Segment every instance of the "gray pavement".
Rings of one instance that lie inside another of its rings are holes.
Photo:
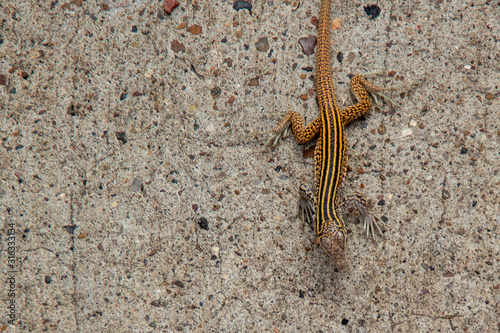
[[[322,249],[315,246],[313,228],[297,218],[298,187],[301,182],[313,186],[313,158],[303,158],[303,149],[290,136],[271,151],[263,151],[269,132],[280,120],[279,112],[297,110],[310,121],[318,115],[313,80],[315,56],[304,55],[297,39],[317,34],[311,18],[319,15],[319,1],[254,1],[252,10],[235,11],[230,1],[184,1],[168,16],[159,1],[1,1],[0,5],[0,145],[1,291],[0,332],[362,332],[498,332],[500,328],[500,24],[500,8],[496,1],[379,1],[380,16],[371,20],[362,8],[371,2],[333,1],[332,16],[343,22],[333,34],[332,58],[339,105],[351,106],[347,74],[381,72],[372,82],[386,87],[407,85],[422,79],[419,87],[387,92],[394,104],[380,101],[370,114],[348,127],[349,168],[342,196],[358,190],[373,202],[374,213],[386,222],[384,236],[373,241],[364,236],[355,212],[342,211],[350,225],[346,271],[337,272]],[[269,49],[256,50],[256,41],[267,36]]]

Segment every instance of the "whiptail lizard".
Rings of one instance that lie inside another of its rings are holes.
[[[362,76],[356,75],[351,78],[351,91],[359,103],[339,111],[335,95],[330,58],[330,37],[331,21],[330,14],[331,0],[322,0],[321,4],[316,51],[316,91],[320,114],[311,124],[304,128],[304,120],[299,113],[292,111],[287,112],[281,124],[276,127],[273,138],[268,141],[276,143],[280,137],[284,136],[290,125],[298,144],[304,144],[318,137],[314,153],[315,164],[316,200],[311,193],[303,184],[299,190],[301,199],[300,208],[303,218],[310,222],[314,220],[316,235],[316,241],[332,258],[338,269],[343,269],[345,265],[346,235],[345,224],[338,213],[338,207],[347,204],[355,204],[360,211],[364,220],[364,228],[367,234],[374,236],[374,230],[381,232],[374,215],[370,212],[367,202],[361,195],[356,193],[347,197],[339,203],[338,195],[347,171],[347,144],[344,129],[347,124],[368,112],[372,106],[369,94],[381,95],[381,89],[367,82]]]

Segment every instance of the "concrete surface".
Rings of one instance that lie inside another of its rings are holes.
[[[254,1],[251,15],[247,10],[234,11],[231,1],[182,1],[169,17],[163,10],[161,1],[1,1],[0,86],[0,185],[2,309],[0,319],[0,331],[11,332],[344,332],[498,332],[500,328],[500,237],[499,233],[500,173],[500,8],[497,1],[440,1],[377,2],[382,14],[371,21],[362,8],[372,2],[333,1],[333,17],[342,19],[341,27],[334,32],[332,57],[339,102],[343,106],[353,104],[348,91],[348,73],[383,72],[373,82],[390,87],[425,79],[416,89],[388,93],[395,105],[380,102],[369,116],[348,126],[350,168],[342,195],[359,190],[374,203],[374,213],[386,221],[384,238],[366,239],[360,224],[350,223],[347,270],[337,273],[324,252],[315,246],[312,227],[297,219],[298,184],[313,183],[313,158],[303,158],[303,148],[289,137],[270,152],[263,152],[263,144],[281,117],[272,114],[294,108],[311,120],[317,115],[312,76],[316,56],[304,56],[297,39],[317,34],[310,17],[319,15],[319,1]],[[266,52],[256,51],[255,42],[266,36],[270,47]],[[345,210],[346,221],[355,222],[357,217]],[[341,64],[337,59],[338,51],[345,55]]]

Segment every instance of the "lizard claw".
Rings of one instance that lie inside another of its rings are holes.
[[[383,234],[376,220],[380,221],[377,217],[370,212],[369,212],[365,214],[363,219],[364,221],[364,229],[366,232],[366,236],[369,237],[371,236],[372,239],[376,238],[375,237],[375,230],[382,236],[384,235]],[[380,222],[384,223],[383,221]]]

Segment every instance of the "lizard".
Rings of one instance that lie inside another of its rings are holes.
[[[385,90],[366,81],[364,77],[359,75],[351,76],[350,89],[358,103],[340,110],[337,104],[333,81],[330,53],[331,0],[321,0],[316,51],[316,72],[315,85],[317,102],[319,106],[320,115],[305,128],[303,118],[298,112],[288,111],[282,121],[273,131],[274,135],[269,141],[267,145],[276,145],[277,141],[285,136],[290,126],[298,144],[304,144],[318,137],[314,153],[316,194],[314,198],[311,191],[303,184],[299,186],[300,200],[299,208],[303,219],[309,222],[314,222],[316,244],[321,246],[331,258],[338,270],[344,269],[346,265],[345,255],[347,238],[345,224],[339,213],[338,208],[348,204],[354,204],[361,213],[364,220],[364,226],[367,236],[371,235],[373,239],[375,229],[382,234],[376,218],[371,212],[368,203],[360,193],[353,193],[340,202],[338,195],[345,177],[347,169],[347,144],[345,132],[345,126],[354,120],[368,113],[372,107],[369,94],[387,98],[379,92]]]

